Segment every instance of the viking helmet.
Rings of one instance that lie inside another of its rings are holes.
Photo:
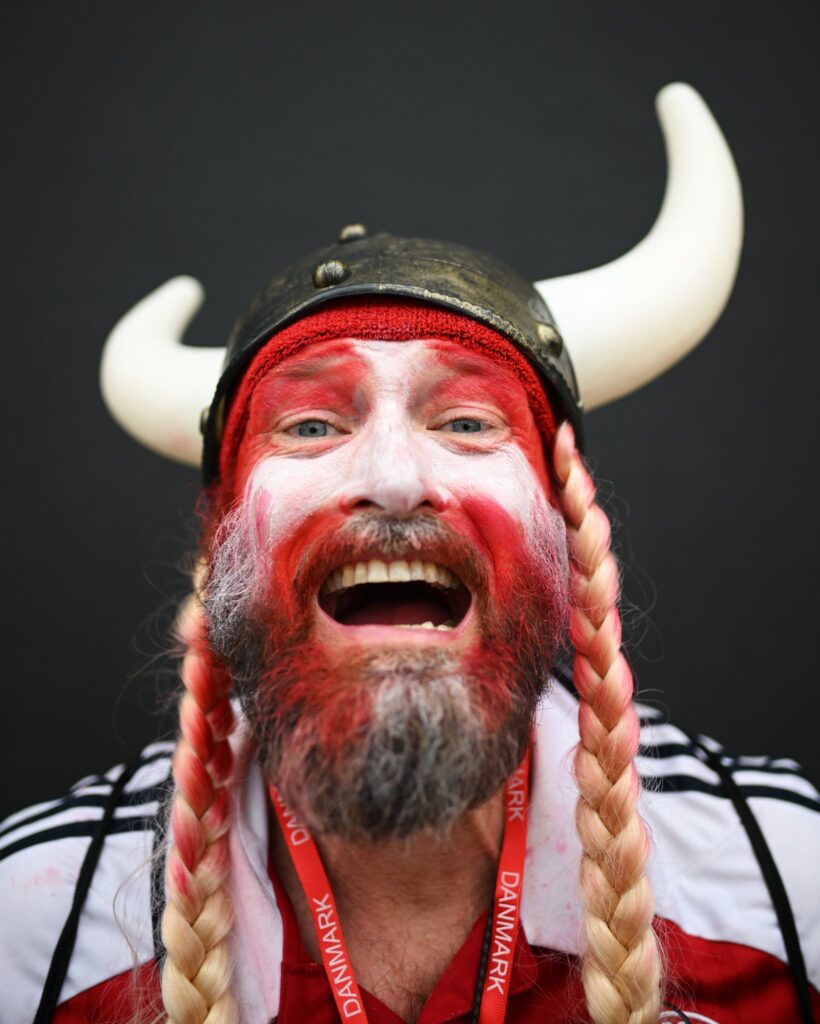
[[[347,225],[335,244],[289,266],[260,291],[236,326],[226,348],[194,348],[181,344],[181,336],[201,304],[204,290],[193,277],[175,277],[142,300],[115,326],[106,343],[101,368],[102,394],[113,417],[141,443],[167,457],[194,465],[203,464],[206,481],[215,475],[225,402],[255,351],[276,331],[318,307],[341,297],[382,294],[414,298],[451,309],[492,327],[514,343],[539,373],[558,417],[570,420],[581,437],[581,413],[630,393],[666,371],[703,339],[723,310],[734,283],[742,240],[743,216],[740,182],[728,145],[701,96],[689,86],[678,82],[663,89],[655,102],[667,149],[668,169],[666,193],[655,225],[636,247],[611,263],[581,273],[531,283],[490,256],[445,242],[368,233],[362,225]]]

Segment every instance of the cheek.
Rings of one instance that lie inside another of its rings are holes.
[[[551,488],[550,477],[544,447],[544,439],[534,422],[527,406],[520,406],[515,407],[516,414],[510,417],[510,427],[515,451],[525,460],[531,473],[537,480],[542,490],[549,499]]]
[[[245,501],[251,512],[257,549],[266,562],[265,572],[279,601],[292,592],[294,576],[304,553],[319,538],[341,526],[337,504],[331,500],[351,473],[344,459],[325,459],[286,460],[273,457],[265,459],[254,468],[245,490]]]
[[[477,539],[493,566],[492,585],[496,602],[503,602],[505,598],[520,589],[520,575],[522,570],[531,560],[530,542],[526,525],[520,518],[491,497],[475,495],[465,498],[462,504],[463,513],[472,526]]]
[[[263,460],[266,441],[263,435],[247,431],[235,455],[235,467],[233,479],[234,494],[245,493],[246,497],[253,486],[253,480],[254,472]]]
[[[533,427],[518,437],[519,446],[527,461],[534,472],[547,498],[551,496],[551,485],[542,436],[538,430]]]
[[[256,535],[256,540],[260,550],[275,552],[285,540],[297,534],[302,523],[309,518],[322,503],[327,492],[329,483],[327,470],[316,461],[302,461],[296,466],[287,460],[268,458],[258,463],[251,474],[245,489],[245,502],[251,506]]]
[[[471,456],[449,454],[446,465],[442,462],[439,471],[448,490],[457,503],[473,498],[489,498],[526,534],[537,515],[549,501],[549,492],[530,460],[529,455],[516,444],[509,444],[497,452]]]

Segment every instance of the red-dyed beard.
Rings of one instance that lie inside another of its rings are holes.
[[[435,513],[402,520],[371,512],[307,523],[298,541],[295,571],[280,549],[260,553],[251,514],[244,506],[228,517],[219,529],[212,554],[206,598],[211,644],[230,669],[266,773],[289,805],[316,834],[334,834],[348,839],[404,837],[424,829],[441,833],[462,814],[491,798],[521,761],[529,736],[534,711],[563,637],[568,607],[568,575],[564,523],[556,511],[542,507],[526,541],[520,527],[495,504],[475,502],[473,512],[482,541],[493,544],[492,561],[476,542]],[[330,572],[342,564],[374,557],[374,550],[389,560],[420,558],[446,565],[466,584],[472,594],[473,640],[462,645],[419,644],[380,647],[322,642],[317,635],[317,591]]]

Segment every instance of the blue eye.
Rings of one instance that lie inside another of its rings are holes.
[[[451,421],[447,425],[453,432],[460,433],[472,433],[479,432],[483,429],[483,424],[481,420],[470,418],[459,418]]]
[[[328,434],[328,425],[325,421],[314,419],[303,421],[296,425],[296,432],[299,437],[314,438],[326,437]]]

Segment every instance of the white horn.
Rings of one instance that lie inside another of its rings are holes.
[[[169,458],[196,466],[201,462],[202,445],[199,424],[203,409],[210,405],[220,374],[225,348],[197,348],[181,345],[181,335],[202,304],[205,290],[193,277],[179,276],[168,281],[135,305],[116,325],[106,341],[100,366],[100,383],[104,401],[114,419],[140,443]]]
[[[727,302],[736,275],[743,233],[742,189],[728,145],[704,101],[691,86],[679,82],[663,88],[655,102],[666,145],[668,166],[667,186],[660,214],[649,233],[636,247],[613,262],[591,270],[535,283],[554,315],[572,359],[585,408],[589,410],[627,394],[656,378],[694,348],[710,330]]]

